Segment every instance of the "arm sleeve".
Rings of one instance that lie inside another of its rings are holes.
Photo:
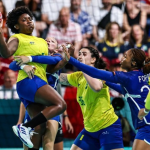
[[[122,94],[121,85],[113,83],[106,81],[105,84],[116,91]]]
[[[150,110],[150,90],[149,92],[146,99],[145,107],[149,110]]]
[[[57,64],[61,59],[62,61],[62,57],[58,56],[32,56],[32,62],[35,62],[43,64],[47,64],[51,65],[52,64]]]
[[[123,85],[129,84],[130,82],[130,77],[128,73],[128,72],[117,71],[113,73],[113,72],[102,70],[100,70],[94,67],[89,66],[80,62],[74,58],[72,57],[70,57],[69,63],[70,63],[76,67],[80,70],[84,72],[92,77],[100,79],[106,81],[114,83],[119,83]]]
[[[14,71],[18,71],[21,70],[20,66],[16,64],[17,62],[18,61],[14,61],[10,63],[9,68]]]
[[[114,77],[113,73],[108,71],[100,70],[94,67],[89,66],[80,62],[74,58],[72,57],[70,57],[69,63],[70,63],[76,67],[80,70],[84,72],[94,78],[96,78],[107,81],[115,83],[113,82],[116,82]]]

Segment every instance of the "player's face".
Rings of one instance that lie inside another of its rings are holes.
[[[89,50],[85,48],[82,48],[79,52],[78,60],[81,62],[84,60],[82,60],[84,56],[85,64],[87,65],[94,66],[95,60],[96,62],[95,57],[93,58],[92,59],[91,54]]]
[[[23,14],[19,17],[18,22],[19,23],[15,25],[16,29],[20,30],[19,31],[19,33],[21,33],[31,35],[33,31],[34,27],[34,24],[32,18],[27,14]]]
[[[125,52],[123,56],[120,64],[121,64],[122,69],[124,69],[128,71],[131,71],[132,69],[131,62],[132,64],[132,56],[133,56],[131,52],[131,50],[129,50]]]
[[[53,37],[50,37],[46,38],[46,40],[48,45],[48,49],[51,55],[52,52],[53,54],[54,52],[57,48],[57,42]]]

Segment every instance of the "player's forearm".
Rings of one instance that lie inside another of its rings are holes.
[[[9,68],[14,71],[18,71],[21,70],[20,66],[16,64],[17,62],[18,61],[14,61],[10,63]]]
[[[32,62],[35,62],[45,64],[56,64],[61,60],[63,59],[59,56],[53,56],[55,57],[51,56],[31,56],[32,58]]]
[[[145,107],[146,111],[150,111],[150,92],[149,92],[146,99]]]
[[[103,87],[103,85],[102,81],[101,81],[98,79],[93,78],[88,75],[84,73],[84,76],[91,89],[96,92],[99,92]]]
[[[47,67],[47,72],[49,73],[53,73],[63,68],[68,62],[64,59],[60,61],[54,66],[53,64],[53,66],[49,65]]]
[[[121,85],[113,83],[106,81],[105,84],[116,91],[122,94],[122,92]]]
[[[94,78],[100,79],[102,80],[111,82],[116,83],[116,80],[112,72],[107,71],[103,70],[100,70],[94,67],[89,66],[80,62],[74,58],[72,57],[70,57],[69,63],[70,63],[76,67],[80,70]]]

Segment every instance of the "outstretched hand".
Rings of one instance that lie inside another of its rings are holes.
[[[20,66],[29,62],[30,62],[30,61],[29,57],[25,56],[14,56],[14,60],[18,62],[16,64]]]
[[[141,108],[138,114],[138,118],[141,120],[143,120],[143,116],[144,117],[148,115],[148,113],[145,113],[144,110],[145,108],[142,109]]]
[[[65,44],[69,45],[68,49],[68,53],[71,54],[69,55],[73,57],[74,55],[75,48],[73,44],[71,43],[66,42],[68,43]]]
[[[63,49],[63,55],[64,53],[63,58],[67,61],[69,61],[70,57],[70,55],[66,47],[67,46],[62,45]]]

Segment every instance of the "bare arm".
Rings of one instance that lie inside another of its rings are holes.
[[[8,43],[6,44],[3,37],[2,33],[0,31],[0,53],[2,57],[7,58],[13,55],[16,51],[18,47],[18,44],[19,42],[17,38],[13,38],[13,37],[9,39]]]
[[[145,11],[143,11],[141,12],[140,25],[144,28],[145,28],[147,20],[147,15]]]
[[[125,30],[130,32],[131,28],[129,25],[128,21],[127,20],[127,15],[125,13],[123,16],[123,27]]]
[[[22,102],[20,104],[20,108],[18,121],[17,124],[21,124],[23,121],[25,114],[25,108]]]
[[[93,78],[88,75],[84,73],[83,74],[87,82],[91,88],[94,92],[98,92],[103,88],[103,84],[102,81],[98,80],[100,79]]]
[[[47,66],[47,70],[45,70],[49,73],[54,73],[59,70],[63,68],[68,62],[64,59],[60,61],[55,65],[49,65]]]
[[[99,41],[98,34],[96,33],[98,33],[97,29],[98,31],[97,26],[93,26],[93,30],[92,33],[93,31],[93,36],[96,41]]]
[[[59,80],[60,84],[65,85],[70,85],[69,81],[68,83],[67,74],[65,73],[61,73],[59,77]]]
[[[81,43],[83,42],[75,42],[74,48],[75,46],[74,57],[77,58],[78,56],[78,54],[81,47]]]

